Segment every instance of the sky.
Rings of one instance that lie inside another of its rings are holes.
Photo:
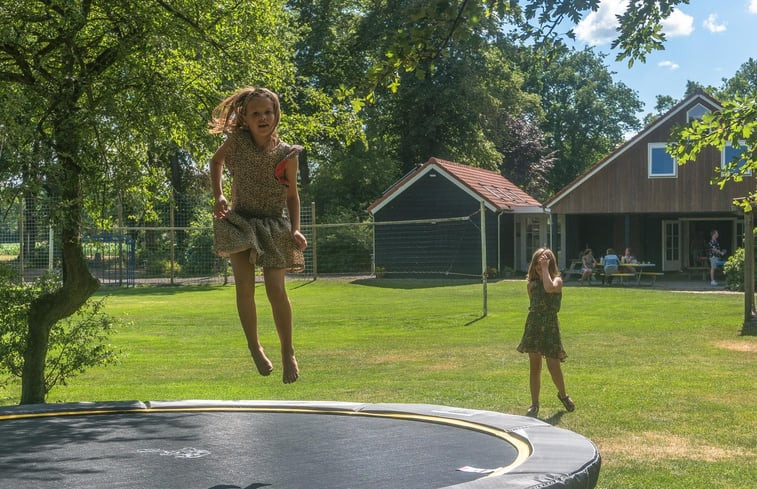
[[[749,58],[757,59],[757,0],[690,0],[690,4],[680,4],[663,23],[663,29],[666,35],[665,50],[655,51],[648,55],[645,64],[635,60],[633,67],[629,69],[626,61],[616,62],[617,50],[610,50],[611,41],[617,36],[615,15],[623,12],[629,0],[601,0],[599,9],[585,17],[575,28],[577,47],[594,46],[596,51],[608,54],[605,60],[616,82],[622,82],[637,93],[640,99],[645,105],[642,115],[654,111],[657,95],[666,95],[678,100],[682,99],[689,80],[707,86],[722,87],[724,78],[731,78]]]

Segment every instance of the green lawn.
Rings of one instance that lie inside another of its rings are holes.
[[[526,315],[527,297],[523,281],[503,281],[489,284],[488,315],[482,319],[481,284],[386,279],[351,282],[347,280],[289,281],[289,290],[295,316],[295,339],[302,378],[292,386],[281,383],[277,340],[262,285],[258,290],[261,338],[277,370],[268,379],[258,376],[248,355],[235,311],[233,286],[109,289],[108,312],[129,322],[112,339],[126,354],[119,365],[91,370],[49,393],[48,401],[208,399],[261,399],[431,403],[522,414],[529,405],[527,357],[515,351]],[[757,337],[740,337],[744,296],[726,293],[687,293],[635,288],[607,288],[566,286],[560,316],[564,345],[569,357],[564,369],[568,391],[578,406],[574,413],[564,413],[544,368],[541,418],[592,439],[599,448],[603,462],[598,488],[748,488],[757,480]],[[0,403],[17,403],[18,385],[0,389]]]

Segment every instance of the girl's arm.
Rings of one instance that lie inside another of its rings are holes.
[[[561,277],[551,277],[549,270],[549,258],[543,254],[538,261],[541,269],[541,277],[544,288],[547,293],[556,293],[560,292],[563,284]]]
[[[214,217],[220,219],[225,218],[229,210],[228,202],[223,193],[223,187],[222,180],[223,170],[227,149],[228,138],[217,150],[211,159],[210,166],[210,173],[211,185],[214,197],[214,208],[213,213]]]
[[[298,160],[296,156],[287,160],[286,169],[286,179],[289,183],[287,191],[286,203],[291,226],[292,236],[298,249],[303,251],[307,246],[307,240],[300,230],[300,200],[297,185]]]

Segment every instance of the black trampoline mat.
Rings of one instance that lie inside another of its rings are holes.
[[[472,481],[486,475],[457,470],[465,466],[484,469],[496,469],[512,464],[518,456],[518,448],[501,437],[456,425],[391,415],[340,414],[327,412],[204,411],[173,411],[121,412],[8,419],[0,422],[0,487],[71,488],[245,488],[295,489],[334,488],[438,488]]]

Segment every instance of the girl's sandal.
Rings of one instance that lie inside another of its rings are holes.
[[[571,398],[567,395],[564,397],[560,397],[559,393],[557,394],[558,398],[562,403],[565,408],[568,412],[573,412],[575,409],[575,405]]]
[[[538,414],[539,410],[539,405],[531,405],[527,411],[525,415],[529,417],[532,417],[536,418]]]

